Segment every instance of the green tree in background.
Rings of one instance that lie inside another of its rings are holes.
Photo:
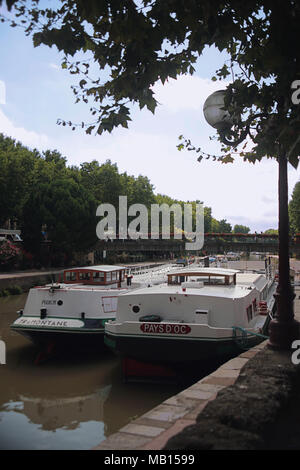
[[[40,244],[42,240],[42,227],[46,226],[47,237],[51,243],[51,250],[56,253],[64,254],[68,262],[71,258],[73,253],[77,251],[84,251],[95,245],[97,240],[95,231],[96,223],[96,202],[93,196],[81,185],[69,178],[65,178],[61,177],[45,183],[40,183],[30,195],[25,204],[23,210],[22,235],[24,239],[25,248],[36,255],[40,255]]]
[[[226,219],[222,219],[219,223],[220,231],[222,233],[231,233],[232,229],[232,228],[231,224],[226,221]]]
[[[48,150],[41,153],[26,148],[22,144],[0,134],[0,224],[4,224],[9,219],[21,229],[26,251],[36,256],[36,260],[40,258],[41,243],[44,239],[41,230],[46,230],[48,239],[51,243],[51,252],[58,255],[64,254],[68,260],[72,259],[72,254],[77,251],[83,252],[93,249],[97,241],[95,228],[97,224],[96,207],[103,203],[109,203],[115,206],[118,216],[119,196],[128,195],[128,206],[136,203],[143,204],[149,209],[151,204],[168,205],[179,204],[184,215],[184,204],[192,204],[192,230],[196,231],[196,205],[202,201],[186,201],[178,200],[166,195],[154,194],[154,187],[146,176],[140,175],[136,177],[125,173],[120,173],[117,165],[109,160],[85,162],[78,166],[67,166],[67,159],[56,150]],[[224,219],[219,221],[212,217],[212,208],[204,206],[204,232],[231,232],[232,226]],[[174,213],[170,214],[171,232],[174,225]],[[179,228],[184,229],[183,217],[181,227],[174,227],[175,232]],[[148,210],[149,218],[152,213]],[[291,201],[291,208],[295,205]],[[149,220],[149,232],[151,228]],[[160,228],[162,222],[160,217]]]
[[[250,232],[250,228],[246,226],[242,225],[236,224],[233,229],[233,232],[236,233],[246,234]]]
[[[211,224],[211,232],[214,233],[220,233],[221,231],[220,226],[220,222],[216,220],[216,219],[212,217]]]
[[[30,188],[31,182],[31,177],[36,161],[40,156],[36,151],[32,152],[14,140],[6,137],[0,134],[0,218],[0,228],[8,218],[13,222],[20,218],[22,212],[22,208],[26,195]]]
[[[88,189],[92,191],[98,203],[99,204],[105,202],[112,204],[117,208],[119,203],[119,195],[122,194],[122,190],[120,176],[117,165],[108,160],[102,164],[101,164],[95,160],[89,163],[85,163],[81,164],[82,182]]]
[[[299,233],[300,231],[300,182],[297,182],[295,186],[293,191],[291,200],[289,204],[290,230],[291,228],[292,233]]]
[[[128,205],[136,203],[144,204],[149,210],[151,204],[154,204],[156,200],[153,190],[153,186],[148,178],[144,176],[140,175],[136,178],[125,174],[121,174],[122,187],[124,188],[123,195],[127,195],[128,199]]]
[[[51,162],[55,164],[55,167],[57,171],[63,170],[66,168],[67,158],[62,156],[59,151],[55,150],[51,151],[50,150],[46,150],[43,154],[43,159],[44,157],[45,162]]]
[[[182,210],[182,214],[184,214],[184,204],[192,204],[192,230],[195,231],[196,229],[196,204],[200,204],[201,202],[200,200],[192,201],[187,201],[177,200],[165,195],[158,194],[155,198],[156,203],[160,205],[162,204],[166,204],[170,206],[174,204],[179,204]],[[203,208],[204,222],[204,232],[206,233],[211,231],[212,221],[213,220],[212,215],[212,209],[208,207],[204,206]],[[174,216],[171,212],[171,226],[174,222]],[[184,228],[184,221],[182,218],[182,223],[181,227]],[[214,222],[218,223],[217,221]]]
[[[67,159],[56,150],[47,150],[41,153],[26,148],[22,144],[0,134],[0,224],[4,224],[9,219],[21,229],[25,250],[40,260],[41,252],[41,244],[44,240],[42,230],[47,232],[47,239],[51,241],[51,254],[64,255],[69,261],[75,251],[87,251],[93,248],[97,241],[95,229],[97,224],[96,215],[96,207],[102,203],[109,203],[115,206],[118,214],[119,196],[128,195],[128,206],[136,203],[143,204],[149,209],[152,204],[179,204],[184,215],[184,203],[192,204],[192,231],[196,230],[196,205],[201,200],[191,201],[177,200],[166,195],[155,194],[153,186],[146,176],[141,175],[137,177],[119,172],[117,165],[108,160],[102,163],[95,160],[83,163],[79,166],[67,166]],[[212,217],[212,209],[204,206],[204,232],[211,232],[212,224],[219,232],[224,225]],[[174,223],[174,216],[171,211],[171,228]],[[184,227],[184,220],[182,220],[182,230]]]

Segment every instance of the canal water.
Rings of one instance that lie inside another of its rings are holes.
[[[0,339],[6,342],[6,365],[0,365],[0,449],[32,449],[36,450],[59,449],[90,449],[131,421],[159,404],[182,389],[179,385],[165,384],[126,383],[122,379],[120,360],[108,351],[101,354],[80,354],[72,353],[65,357],[56,357],[39,365],[35,365],[37,350],[26,338],[10,330],[9,326],[17,316],[16,311],[24,307],[27,294],[0,298]]]

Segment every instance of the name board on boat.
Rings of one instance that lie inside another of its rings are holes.
[[[145,333],[167,334],[175,334],[177,335],[186,334],[190,333],[191,329],[188,325],[182,324],[171,324],[159,323],[161,324],[155,323],[142,323],[140,327],[141,331]]]
[[[57,303],[57,301],[55,300],[42,300],[42,306],[46,305],[50,306],[48,305],[56,305]]]
[[[67,319],[48,319],[32,318],[34,317],[28,318],[23,318],[25,317],[17,319],[14,323],[14,325],[22,326],[35,327],[40,327],[63,328],[80,328],[84,326],[84,322],[74,319],[69,320]]]

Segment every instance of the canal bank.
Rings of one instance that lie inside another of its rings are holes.
[[[21,289],[25,292],[29,290],[32,287],[58,281],[60,275],[63,271],[63,269],[51,269],[53,270],[28,271],[14,272],[0,273],[0,292],[7,289],[11,289],[16,287]],[[228,261],[228,268],[244,270],[264,270],[264,262],[260,260],[241,260],[239,261]],[[133,275],[142,270],[145,271],[154,269],[166,264],[170,263],[170,260],[162,262],[161,261],[153,262],[146,262],[126,264],[122,265],[127,269],[131,271]],[[292,259],[291,262],[291,266],[297,274],[299,282],[300,280],[300,261]]]
[[[62,270],[48,270],[42,271],[29,271],[6,273],[0,273],[0,291],[17,287],[21,288],[24,292],[37,285],[42,285],[53,282],[56,282],[60,273],[62,273]]]
[[[292,405],[298,403],[297,397],[300,387],[300,365],[294,365],[291,360],[293,351],[275,351],[268,348],[266,341],[224,364],[211,374],[180,393],[166,400],[160,405],[128,424],[97,446],[94,450],[171,450],[188,449],[219,450],[223,449],[240,450],[271,449],[272,436],[276,435],[276,431],[283,423],[287,426],[293,413]],[[296,287],[295,317],[300,322],[300,289]]]
[[[63,269],[55,269],[51,270],[29,271],[14,272],[0,273],[0,292],[5,290],[9,290],[15,288],[19,288],[25,292],[29,290],[32,287],[39,285],[43,285],[48,284],[52,282],[58,282],[60,276],[63,272]],[[138,274],[141,270],[145,271],[160,267],[167,263],[161,262],[145,262],[137,264],[129,264],[123,265],[126,269],[131,271],[134,274]]]

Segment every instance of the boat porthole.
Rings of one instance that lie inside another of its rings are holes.
[[[63,306],[63,301],[62,300],[58,300],[57,305],[61,306],[62,304]]]
[[[141,308],[137,305],[135,305],[132,307],[132,311],[135,313],[139,313],[140,309]]]

